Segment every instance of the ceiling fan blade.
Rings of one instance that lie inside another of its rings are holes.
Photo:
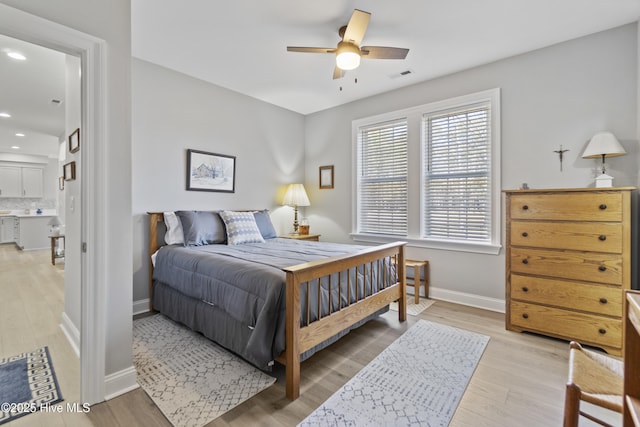
[[[343,41],[351,42],[359,46],[363,39],[369,23],[371,17],[371,13],[355,9],[350,19],[346,29],[343,37]]]
[[[333,79],[339,79],[345,76],[346,71],[343,70],[336,66],[334,69],[333,75]]]
[[[315,53],[335,53],[336,49],[337,48],[331,48],[309,47],[296,47],[288,46],[286,51],[293,52]]]
[[[405,59],[410,49],[390,47],[372,46],[363,46],[361,49],[361,53],[363,58],[372,59]]]

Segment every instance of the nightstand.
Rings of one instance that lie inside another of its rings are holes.
[[[305,235],[299,234],[286,234],[278,237],[284,238],[300,240],[315,241],[319,241],[320,234],[309,234]]]

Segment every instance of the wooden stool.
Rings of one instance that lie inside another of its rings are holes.
[[[414,294],[415,304],[419,304],[420,290],[420,286],[424,283],[425,291],[425,297],[429,299],[429,279],[428,281],[429,271],[428,269],[429,265],[429,261],[425,260],[422,261],[418,260],[410,260],[406,259],[405,262],[405,268],[413,268],[414,275],[413,276],[413,283],[406,282],[406,285],[414,287]],[[421,270],[424,268],[424,278],[422,278]]]

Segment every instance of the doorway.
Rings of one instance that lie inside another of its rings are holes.
[[[102,91],[106,74],[104,42],[94,37],[5,5],[0,4],[0,34],[80,57],[82,72],[81,87],[81,128],[84,132],[80,160],[86,170],[94,171],[84,175],[79,190],[80,198],[68,201],[78,213],[80,234],[77,242],[68,241],[66,247],[67,263],[79,266],[80,276],[77,292],[80,297],[80,398],[83,403],[93,404],[104,400],[105,396],[105,290],[104,277],[97,273],[102,267],[104,255],[96,246],[93,251],[86,251],[86,243],[96,242],[104,238],[105,231],[99,228],[97,219],[105,209],[104,204],[97,196],[107,179],[107,172],[97,166],[104,147],[106,104]],[[77,250],[77,259],[71,261],[69,249],[75,243]],[[66,210],[72,209],[67,205]]]

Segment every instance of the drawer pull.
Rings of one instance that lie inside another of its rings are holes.
[[[605,304],[609,301],[605,298],[603,297],[599,299],[600,303]]]
[[[527,313],[523,313],[522,316],[524,319],[528,319],[529,315]]]
[[[605,210],[607,207],[607,205],[605,204],[601,204],[600,206],[599,204],[599,209],[601,210]]]
[[[598,267],[598,270],[602,272],[606,271],[607,269],[607,267],[603,265],[602,265]]]
[[[528,237],[528,233],[527,232],[523,232],[522,235],[524,237]]]
[[[522,291],[524,292],[528,292],[529,291],[528,287],[522,287]]]
[[[601,328],[599,329],[599,333],[603,335],[606,334],[607,331],[605,330],[607,329]]]
[[[600,241],[605,241],[606,239],[606,235],[600,235],[599,238]]]
[[[529,206],[527,205],[523,205],[522,208],[524,210],[528,210],[529,208]]]
[[[523,259],[522,262],[524,264],[528,264],[529,260],[528,262],[528,259]]]

